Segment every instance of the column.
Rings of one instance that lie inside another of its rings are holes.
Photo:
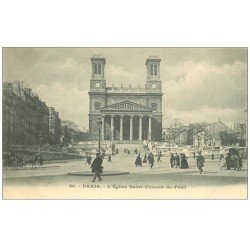
[[[139,140],[142,140],[142,117],[144,116],[139,116]]]
[[[120,139],[122,142],[123,138],[123,115],[121,115],[120,118]]]
[[[148,130],[148,140],[151,141],[151,116],[149,116]]]
[[[130,116],[130,141],[134,140],[133,139],[133,116]]]
[[[114,117],[115,116],[111,115],[111,138],[113,141],[114,137],[113,139],[114,133]]]
[[[102,118],[102,140],[104,140],[105,136],[104,137],[105,129],[105,116],[104,115],[100,118]]]

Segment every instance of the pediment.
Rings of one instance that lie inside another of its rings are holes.
[[[114,110],[129,111],[152,111],[152,109],[146,106],[141,105],[130,101],[125,101],[117,103],[104,107],[99,110],[103,111],[110,110],[116,111]]]

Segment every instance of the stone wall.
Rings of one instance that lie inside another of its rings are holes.
[[[50,152],[44,151],[46,152],[41,151],[43,161],[58,160],[75,159],[79,159],[84,158],[84,156],[76,154],[68,153],[54,152]],[[37,151],[21,150],[17,150],[15,151],[17,155],[23,157],[21,156],[28,155],[34,155],[39,152]],[[3,152],[2,156],[3,160],[3,166],[5,166],[8,158],[8,152]]]

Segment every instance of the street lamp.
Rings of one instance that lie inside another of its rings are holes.
[[[97,123],[99,131],[99,140],[98,149],[98,153],[100,153],[101,145],[101,134],[102,122],[101,118],[99,118]]]

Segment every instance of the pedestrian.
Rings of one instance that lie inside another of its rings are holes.
[[[175,158],[175,166],[176,168],[180,167],[180,157],[178,153],[176,153]]]
[[[234,155],[234,170],[240,171],[239,170],[240,167],[239,166],[239,155]]]
[[[162,153],[161,155],[161,150],[159,154],[158,155],[157,160],[158,164],[160,161],[162,163],[161,159]]]
[[[96,157],[93,162],[91,166],[93,179],[92,182],[96,182],[95,181],[97,177],[99,181],[102,181],[101,175],[103,172],[103,165],[102,167],[103,160],[100,154],[98,153],[97,152]]]
[[[152,169],[154,165],[154,157],[151,151],[148,156],[148,160],[150,168]]]
[[[222,170],[223,166],[226,170],[226,160],[223,154],[221,154],[219,164],[220,169]]]
[[[186,155],[183,153],[181,155],[181,167],[179,168],[184,169],[189,168],[189,166]]]
[[[225,156],[226,165],[226,169],[229,170],[230,170],[231,166],[230,154],[228,152],[226,158]]]
[[[238,159],[237,155],[232,153],[230,157],[231,161],[231,165],[234,170],[237,170],[238,166],[237,167],[238,163]]]
[[[142,167],[142,162],[140,154],[138,154],[135,161],[135,167],[138,167],[136,166]]]
[[[112,162],[111,154],[108,154],[108,162],[109,162],[113,163]]]
[[[147,154],[145,153],[143,161],[143,163],[147,163]]]
[[[214,156],[213,152],[211,156],[212,160],[214,160]]]
[[[205,159],[201,154],[201,152],[198,153],[197,162],[197,167],[199,170],[200,174],[202,174],[205,161]]]
[[[170,160],[171,168],[173,168],[175,164],[175,158],[173,153],[171,153]]]
[[[193,153],[193,157],[195,160],[196,156],[195,152],[193,152]]]
[[[92,159],[91,155],[89,154],[88,153],[85,165],[88,163],[90,165],[91,165]]]
[[[85,166],[88,162],[88,154],[86,154],[86,157]]]
[[[242,158],[239,154],[238,156],[238,170],[241,170],[242,168]]]

